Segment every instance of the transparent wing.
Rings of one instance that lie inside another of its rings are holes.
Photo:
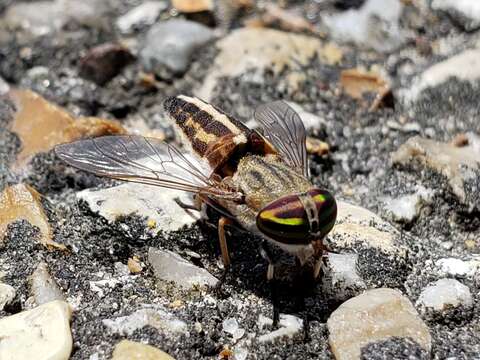
[[[305,176],[309,176],[308,160],[306,150],[306,135],[304,126],[302,121],[298,114],[284,101],[277,101],[261,105],[255,110],[254,117],[263,129],[263,135],[275,148],[286,163],[296,169]]]
[[[193,158],[188,159],[176,148],[158,139],[139,136],[107,136],[73,142],[56,146],[55,151],[60,158],[70,165],[95,174],[132,182],[136,182],[176,189],[212,196],[226,198],[238,198],[240,194],[221,188],[217,182],[204,173],[208,172],[203,169],[201,163]]]

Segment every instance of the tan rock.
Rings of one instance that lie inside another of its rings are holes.
[[[72,141],[87,136],[96,136],[112,134],[121,134],[125,132],[121,126],[117,122],[110,120],[94,118],[81,118],[76,121],[73,116],[63,109],[49,102],[39,95],[29,90],[22,90],[14,89],[9,92],[9,96],[15,104],[18,110],[11,125],[11,131],[15,132],[20,138],[22,145],[21,151],[17,156],[17,160],[13,167],[18,169],[27,163],[36,153],[48,151],[58,144]]]
[[[0,359],[5,360],[33,359],[40,360],[68,360],[72,349],[72,339],[69,322],[71,317],[71,311],[70,307],[66,302],[60,301],[54,301],[45,304],[33,309],[0,319]]]
[[[465,187],[465,182],[475,177],[474,171],[480,170],[480,152],[479,150],[480,138],[472,133],[466,135],[468,140],[466,145],[459,147],[455,144],[439,142],[434,140],[423,138],[419,136],[412,137],[390,156],[394,164],[407,165],[415,160],[419,161],[421,164],[439,173],[446,177],[453,193],[457,196],[460,201],[464,203],[468,202],[468,198]]]
[[[397,290],[385,288],[367,290],[362,294],[343,303],[330,316],[327,322],[329,333],[329,341],[333,354],[337,360],[351,360],[360,358],[361,349],[368,344],[388,339],[389,337],[411,338],[429,352],[431,348],[431,337],[427,326],[419,317],[411,302]]]
[[[252,69],[262,72],[266,69],[270,69],[277,75],[288,66],[290,73],[301,72],[298,65],[305,65],[315,56],[319,56],[322,61],[330,64],[338,62],[339,52],[333,55],[332,44],[324,44],[318,39],[314,37],[289,33],[271,29],[259,28],[242,28],[234,31],[224,38],[217,42],[217,46],[220,51],[204,82],[203,86],[197,91],[197,96],[206,100],[210,99],[218,80],[223,77],[236,77]],[[301,75],[298,80],[301,81]]]
[[[17,220],[25,220],[40,229],[40,242],[46,246],[57,248],[62,250],[66,249],[64,245],[56,243],[52,240],[53,234],[46,215],[40,201],[41,195],[34,189],[28,185],[24,184],[18,184],[7,187],[0,195],[0,241],[3,240],[6,234],[8,224]]]
[[[138,274],[139,273],[143,270],[142,266],[139,261],[138,257],[134,256],[133,258],[129,258],[127,262],[128,270],[129,268],[130,273],[134,274]]]
[[[172,0],[172,6],[180,12],[185,13],[193,13],[205,11],[209,11],[213,10],[214,5],[212,0]]]
[[[140,343],[127,340],[121,340],[115,347],[111,360],[174,360],[174,358],[162,351],[152,346]]]

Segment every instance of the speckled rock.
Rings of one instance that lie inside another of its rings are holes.
[[[195,50],[212,40],[214,35],[212,30],[207,27],[195,22],[178,19],[173,19],[156,24],[150,29],[147,35],[144,43],[139,55],[142,64],[146,71],[153,72],[160,76],[168,78],[174,75],[182,75],[188,68]]]
[[[218,280],[206,270],[198,267],[187,261],[177,254],[171,251],[152,248],[150,248],[148,252],[148,260],[152,266],[156,277],[159,279],[166,281],[172,281],[177,285],[185,289],[190,289],[196,286],[214,286],[217,284]]]
[[[358,275],[357,266],[358,255],[354,254],[336,254],[332,253],[328,255],[327,266],[322,269],[323,273],[322,278],[322,294],[331,298],[342,301],[357,295],[361,292],[366,289],[366,285],[363,279]]]
[[[8,284],[0,283],[0,311],[15,298],[16,292],[14,288]]]
[[[428,285],[421,293],[417,301],[416,305],[425,311],[432,310],[438,312],[443,312],[461,306],[468,308],[472,306],[472,296],[469,288],[457,280],[453,279],[440,279]]]
[[[352,41],[359,45],[362,45],[380,51],[390,52],[396,49],[405,41],[403,33],[400,27],[399,22],[403,6],[400,0],[367,0],[361,8],[357,9],[352,9],[336,14],[325,16],[324,20],[334,38],[343,41]]]
[[[140,343],[127,340],[121,340],[115,347],[111,360],[174,360],[174,358],[162,351],[152,346]]]
[[[475,0],[432,0],[431,5],[432,9],[437,10],[443,11],[450,15],[454,21],[462,26],[465,30],[469,31],[473,31],[480,28],[480,3]]]
[[[5,360],[31,359],[46,360],[68,360],[72,349],[72,339],[69,322],[71,315],[71,310],[67,303],[60,301],[54,301],[40,306],[31,310],[0,319],[0,337],[2,340],[0,343],[0,359]]]
[[[420,318],[410,301],[397,290],[385,288],[367,290],[366,292],[343,303],[330,316],[327,322],[329,333],[329,342],[333,353],[337,360],[358,359],[361,353],[361,349],[369,344],[393,337],[412,338],[428,352],[431,348],[431,337],[428,328]]]
[[[185,226],[193,224],[197,219],[194,218],[175,202],[176,197],[186,203],[191,203],[191,198],[185,192],[132,183],[126,183],[121,185],[106,189],[96,190],[85,190],[77,193],[77,197],[87,202],[91,210],[98,213],[109,221],[114,222],[120,217],[133,214],[146,218],[144,226],[154,233],[175,231]]]

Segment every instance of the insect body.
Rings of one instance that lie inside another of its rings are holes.
[[[187,156],[175,147],[157,139],[134,136],[110,136],[78,141],[57,146],[56,153],[70,165],[96,174],[124,180],[183,190],[196,194],[199,203],[208,204],[222,215],[219,222],[219,235],[222,254],[225,265],[230,263],[225,236],[225,226],[235,223],[296,256],[302,265],[312,257],[316,259],[315,276],[319,273],[320,260],[325,250],[323,240],[335,223],[337,209],[334,197],[327,191],[313,187],[308,178],[309,172],[305,142],[305,129],[299,116],[286,102],[278,101],[260,106],[255,113],[255,118],[262,128],[263,133],[252,130],[213,106],[198,99],[181,95],[165,100],[165,109],[172,118],[194,157]],[[273,277],[273,263],[269,267],[268,278]]]

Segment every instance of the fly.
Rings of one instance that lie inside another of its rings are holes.
[[[83,140],[57,146],[55,150],[58,156],[70,165],[100,176],[182,190],[195,194],[195,204],[188,207],[200,210],[204,203],[221,213],[218,225],[220,247],[225,268],[231,263],[225,233],[225,227],[236,224],[247,230],[260,236],[268,243],[275,245],[296,257],[301,265],[314,259],[313,276],[318,276],[326,249],[324,240],[335,224],[337,209],[335,198],[327,190],[314,187],[309,178],[309,169],[306,148],[306,131],[299,116],[285,101],[277,101],[259,106],[253,115],[261,128],[261,132],[250,129],[242,123],[213,106],[197,98],[180,95],[166,99],[164,106],[193,156],[187,156],[174,146],[158,139],[138,136],[109,136]],[[275,280],[274,262],[264,245],[262,255],[269,263],[267,274],[268,280]],[[279,320],[276,314],[273,321]]]

